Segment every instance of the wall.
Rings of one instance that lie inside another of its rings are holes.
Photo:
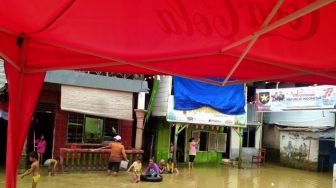
[[[157,160],[162,159],[163,159],[167,160],[168,156],[169,146],[170,133],[169,132],[169,124],[162,118],[161,117],[157,124],[157,132],[156,136],[155,145],[154,155]],[[197,155],[195,159],[195,163],[220,163],[222,159],[222,153],[214,152],[197,152]],[[193,128],[189,127],[190,128],[186,128],[187,137],[185,146],[187,147],[185,149],[187,156],[189,152],[189,145],[188,141],[191,136]]]
[[[263,127],[262,144],[263,148],[266,148],[267,151],[266,156],[266,161],[271,162],[280,162],[280,132],[278,127],[273,125],[269,125],[265,124]]]
[[[157,96],[156,96],[154,108],[152,114],[154,116],[160,116],[162,117],[167,115],[168,101],[169,95],[171,94],[172,86],[172,77],[170,76],[161,76],[158,92]]]
[[[169,123],[163,118],[159,118],[157,124],[157,131],[155,139],[155,143],[154,156],[157,160],[163,159],[167,160],[168,156],[170,135],[169,130]]]
[[[119,123],[119,133],[122,138],[123,143],[126,149],[130,149],[132,148],[133,130],[133,121],[120,120]],[[134,138],[135,140],[135,137]]]
[[[39,100],[38,102],[51,103],[52,103],[56,105],[55,116],[54,137],[54,141],[53,156],[54,157],[60,156],[59,155],[60,148],[67,147],[67,130],[68,116],[68,112],[60,110],[60,87],[59,85],[51,84],[45,84],[43,89],[40,95]],[[123,138],[123,142],[125,146],[125,148],[129,149],[132,147],[133,131],[133,121],[120,120],[119,123],[119,133],[122,138]]]
[[[242,150],[242,161],[245,162],[251,162],[252,160],[252,156],[257,156],[259,152],[259,148],[261,140],[262,132],[262,127],[260,127],[256,130],[255,137],[255,147],[243,147]],[[230,159],[236,159],[239,155],[239,145],[240,139],[238,133],[238,129],[235,130],[235,128],[231,128],[231,142],[230,155]]]
[[[330,110],[297,110],[299,111],[291,112],[276,112],[264,113],[264,122],[268,124],[275,124],[284,126],[299,127],[312,127],[316,128],[327,127],[333,127],[335,123],[335,115],[333,112],[332,114]]]
[[[58,108],[57,113],[56,111],[55,122],[54,147],[54,151],[53,153],[54,157],[58,157],[60,154],[60,148],[65,147],[66,142],[67,138],[67,127],[68,117],[68,113],[64,111],[62,111]]]
[[[230,155],[230,159],[234,159],[238,157],[239,155],[239,145],[240,139],[237,131],[239,130],[235,128],[231,128],[231,140]]]
[[[319,147],[319,143],[318,139],[314,139],[313,136],[319,133],[305,132],[298,132],[284,131],[280,131],[280,161],[283,165],[295,168],[317,170],[318,155]]]
[[[51,84],[44,84],[44,86],[39,98],[38,102],[49,103],[55,104],[56,109],[55,110],[54,130],[53,157],[55,157],[59,156],[59,148],[64,147],[65,143],[66,143],[67,127],[68,117],[68,113],[64,111],[61,111],[60,106],[60,87],[59,85]]]

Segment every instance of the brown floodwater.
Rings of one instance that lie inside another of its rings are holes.
[[[70,173],[57,174],[56,176],[48,177],[44,172],[42,175],[41,180],[37,187],[40,188],[107,188],[115,187],[146,188],[229,188],[329,188],[333,187],[332,173],[324,173],[310,172],[271,165],[267,165],[260,167],[255,167],[251,169],[243,169],[239,170],[233,167],[223,166],[208,166],[204,165],[200,166],[196,166],[195,168],[190,174],[187,169],[181,168],[179,174],[169,175],[163,175],[163,182],[157,183],[152,183],[142,182],[137,184],[131,183],[131,179],[132,175],[126,172],[121,172],[118,177],[107,176],[104,172]],[[30,187],[31,177],[27,177],[22,180],[18,180],[18,188],[26,188]],[[0,188],[4,187],[4,172],[0,172]]]

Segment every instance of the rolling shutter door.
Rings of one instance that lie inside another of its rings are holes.
[[[74,112],[96,116],[103,117],[125,120],[133,120],[133,93],[109,90],[98,89],[81,87],[71,86],[62,85],[61,90],[61,109],[67,111]]]

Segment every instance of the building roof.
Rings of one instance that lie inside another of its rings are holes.
[[[136,93],[141,92],[146,92],[149,90],[147,81],[126,79],[113,77],[89,74],[81,72],[75,71],[67,71],[64,70],[60,71],[52,71],[48,72],[45,78],[45,82],[67,85],[86,87],[102,89],[114,90],[130,92]]]
[[[52,71],[48,72],[45,78],[45,82],[51,83],[55,83],[59,84],[68,85],[78,86],[95,88],[102,89],[114,90],[132,92],[136,93],[139,92],[146,92],[149,90],[147,81],[137,80],[133,80],[120,78],[89,74],[81,72],[75,71],[67,71]],[[0,88],[2,88],[7,82],[4,69],[4,63],[2,59],[0,59]]]

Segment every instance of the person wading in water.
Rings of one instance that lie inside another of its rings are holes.
[[[195,138],[190,138],[189,141],[189,170],[190,172],[193,168],[193,163],[195,159],[197,151],[196,147],[197,147],[200,141],[198,138],[197,142]]]
[[[118,135],[114,137],[114,141],[110,144],[107,146],[93,150],[91,151],[95,151],[103,149],[110,148],[111,151],[109,159],[108,168],[108,175],[111,175],[111,171],[115,177],[119,171],[120,167],[120,164],[123,159],[128,161],[124,146],[122,145],[121,141],[121,137]]]

